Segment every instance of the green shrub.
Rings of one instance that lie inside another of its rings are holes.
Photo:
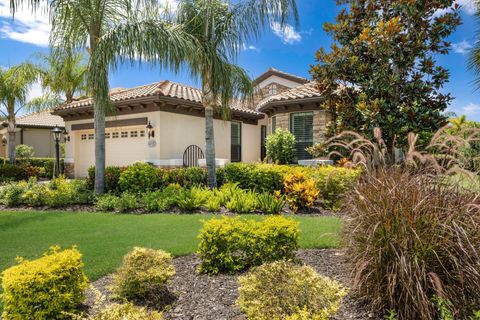
[[[121,192],[119,182],[120,176],[122,172],[126,169],[125,167],[109,166],[105,168],[105,173],[104,177],[105,181],[105,192],[109,193],[113,193],[117,194]],[[94,189],[95,173],[95,167],[93,166],[88,169],[88,176],[86,180],[88,188],[92,190]]]
[[[326,166],[321,166],[315,172],[314,177],[317,187],[320,191],[320,195],[322,206],[327,209],[335,210],[339,210],[344,196],[346,192],[352,189],[359,179],[362,171],[359,169],[353,169],[340,167]]]
[[[187,168],[182,168],[166,170],[159,169],[162,171],[160,175],[164,185],[168,185],[174,183],[186,188],[190,188],[194,186],[207,186],[207,173],[206,169],[201,168],[197,167],[189,167]]]
[[[167,211],[170,207],[172,202],[164,196],[164,193],[158,190],[154,192],[148,192],[144,194],[141,200],[141,202],[144,208],[147,212],[163,212]]]
[[[114,211],[117,202],[119,197],[112,194],[106,194],[97,197],[95,203],[95,209],[98,211],[103,212],[107,212]]]
[[[232,274],[263,263],[279,260],[293,260],[295,256],[294,252],[298,247],[298,222],[282,217],[270,217],[260,221],[224,217],[220,219],[213,219],[205,221],[199,235],[200,242],[197,252],[201,261],[199,271],[208,274],[227,273]]]
[[[36,207],[42,206],[46,204],[47,199],[49,191],[45,184],[37,184],[35,180],[32,185],[30,183],[28,188],[24,190],[24,192],[21,196],[21,202],[29,206]]]
[[[121,172],[119,180],[119,185],[121,190],[125,192],[136,193],[140,193],[148,191],[152,191],[159,187],[159,176],[158,172],[156,168],[150,164],[141,162],[137,162],[127,168]]]
[[[11,182],[7,184],[1,189],[0,194],[1,194],[0,198],[2,199],[2,203],[6,205],[7,206],[12,207],[20,205],[22,202],[22,196],[25,191],[28,187],[27,183],[23,181],[24,182]]]
[[[216,195],[219,193],[215,192],[213,195],[208,198],[205,204],[206,207],[208,211],[213,212],[217,212],[220,210],[221,206],[221,199]]]
[[[300,209],[307,209],[313,207],[320,191],[316,186],[314,180],[307,177],[304,173],[298,172],[287,175],[284,182],[286,198],[290,208],[293,212],[297,212]]]
[[[277,214],[281,213],[286,203],[284,195],[283,197],[278,191],[278,193],[274,195],[267,193],[265,193],[257,195],[257,200],[258,208],[265,214]]]
[[[225,205],[228,210],[235,213],[241,214],[245,214],[252,213],[256,210],[257,206],[257,196],[255,192],[238,189],[238,190],[231,195],[229,200]]]
[[[198,209],[203,206],[206,202],[208,198],[208,191],[197,187],[190,189],[185,189],[177,194],[177,201],[176,203],[179,208],[184,211],[193,211]]]
[[[15,146],[16,156],[19,161],[27,161],[31,158],[32,158],[34,154],[34,150],[33,147],[23,144],[22,144]]]
[[[150,311],[145,308],[136,306],[130,303],[121,304],[113,303],[101,309],[99,313],[86,319],[87,320],[162,320],[163,318],[161,313],[154,311]]]
[[[278,128],[275,132],[267,137],[266,142],[267,159],[271,160],[273,163],[282,164],[288,164],[292,163],[295,157],[295,137],[289,130],[285,129]]]
[[[477,195],[465,193],[441,184],[433,177],[392,169],[378,171],[375,175],[364,176],[347,201],[345,210],[350,214],[344,225],[344,240],[346,248],[346,258],[351,264],[351,270],[356,273],[356,285],[355,289],[359,296],[372,302],[373,311],[395,310],[400,320],[413,319],[437,319],[439,315],[436,304],[432,301],[433,294],[451,302],[453,308],[462,312],[456,316],[460,319],[467,318],[480,304],[480,208],[471,204]]]
[[[282,320],[286,319],[293,320],[328,320],[336,314],[340,306],[342,298],[347,294],[339,283],[326,277],[321,276],[312,268],[308,266],[298,266],[285,261],[278,261],[269,264],[265,264],[254,269],[244,276],[239,277],[239,296],[237,303],[241,310],[246,313],[248,320]]]
[[[114,201],[114,208],[116,212],[123,213],[127,213],[131,211],[135,210],[139,208],[139,204],[136,195],[126,192],[117,197]]]
[[[2,278],[3,296],[2,294],[3,310],[2,318],[7,320],[11,319],[44,320],[68,318],[62,312],[75,312],[78,305],[84,298],[84,291],[87,286],[87,279],[83,271],[83,264],[81,260],[81,254],[74,248],[61,251],[53,246],[43,257],[31,261],[23,260],[17,265],[3,271]]]
[[[143,299],[149,295],[164,291],[168,283],[175,273],[175,269],[172,264],[172,258],[170,254],[163,251],[136,247],[130,252],[124,256],[122,264],[114,275],[112,288],[114,293],[119,297],[131,300]]]

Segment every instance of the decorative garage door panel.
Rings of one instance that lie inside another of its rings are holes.
[[[105,136],[106,146],[106,166],[125,166],[137,161],[141,161],[146,160],[147,140],[144,126],[140,127],[110,128],[106,130]],[[88,172],[88,168],[94,165],[95,161],[95,155],[94,130],[85,130],[76,133],[76,142],[77,140],[75,155],[75,170],[77,176],[86,176]]]

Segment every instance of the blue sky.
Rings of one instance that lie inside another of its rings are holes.
[[[340,10],[335,5],[335,0],[297,0],[300,16],[300,27],[296,29],[292,27],[281,30],[275,26],[265,34],[258,42],[245,44],[244,49],[240,55],[238,63],[243,67],[254,77],[262,73],[269,67],[273,67],[305,77],[309,77],[308,72],[310,65],[314,63],[314,52],[321,47],[329,47],[331,40],[327,34],[322,30],[322,23],[329,21],[333,21]],[[449,39],[453,44],[451,53],[438,59],[439,63],[449,69],[451,73],[450,82],[445,86],[444,90],[451,93],[456,98],[448,110],[460,114],[465,114],[471,119],[480,121],[480,91],[476,91],[473,85],[474,75],[466,68],[468,51],[473,46],[475,39],[475,30],[480,27],[474,17],[473,0],[456,0],[462,7],[461,15],[463,23]],[[32,60],[35,52],[42,51],[47,52],[48,36],[49,32],[48,19],[44,17],[34,16],[28,12],[18,13],[13,23],[8,10],[9,0],[0,0],[0,66],[11,66],[29,59]],[[130,87],[167,79],[193,85],[197,85],[194,79],[190,79],[186,73],[174,74],[166,70],[162,72],[145,64],[141,66],[123,66],[111,74],[111,87]],[[41,91],[38,84],[31,89],[31,96],[39,95]]]

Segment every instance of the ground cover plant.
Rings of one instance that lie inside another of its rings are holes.
[[[135,246],[166,250],[175,256],[191,254],[197,250],[198,241],[197,237],[203,221],[219,216],[214,215],[198,214],[187,215],[165,214],[140,215],[91,213],[85,212],[69,212],[27,211],[17,212],[1,211],[0,219],[0,271],[15,264],[15,257],[21,256],[27,259],[38,257],[53,244],[66,248],[76,244],[83,255],[86,275],[93,281],[115,270],[120,264],[123,256]],[[333,217],[319,217],[293,216],[292,218],[300,223],[299,248],[333,248],[338,247],[341,219]],[[258,220],[263,218],[259,216],[247,215],[241,217]]]

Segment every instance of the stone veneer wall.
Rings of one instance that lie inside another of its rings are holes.
[[[75,178],[75,170],[74,163],[69,163],[65,162],[64,165],[64,175],[68,178],[72,179]]]
[[[270,88],[272,85],[276,85],[276,94],[279,94],[291,89],[292,88],[276,83],[272,83],[262,88],[255,94],[254,99],[254,105],[258,104],[261,100],[269,96],[271,96],[269,92],[270,92]]]
[[[324,110],[313,110],[313,139],[314,143],[321,142],[325,140],[325,130],[328,123],[331,119],[329,113]],[[275,115],[276,119],[276,128],[290,129],[290,113],[278,113]],[[269,128],[268,132],[271,133],[272,125],[272,116],[269,119]],[[310,112],[308,111],[298,111],[301,112]]]

